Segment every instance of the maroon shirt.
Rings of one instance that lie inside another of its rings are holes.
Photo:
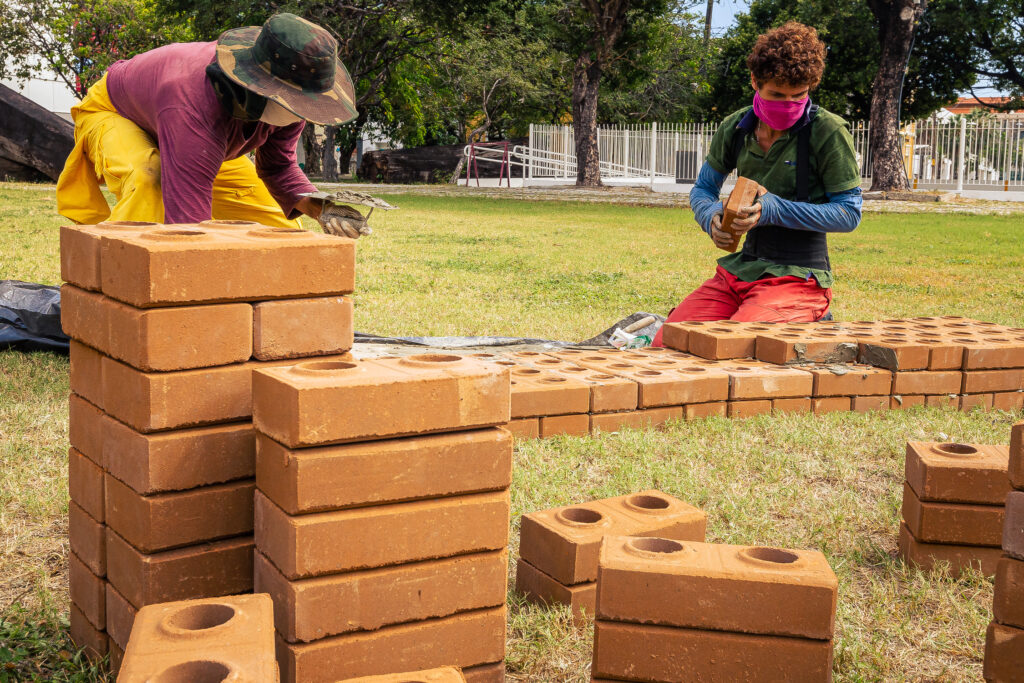
[[[162,191],[166,223],[191,223],[211,218],[212,192],[215,177],[223,163],[254,151],[257,173],[289,218],[296,218],[300,213],[293,208],[303,192],[317,191],[297,165],[295,150],[305,123],[301,121],[282,128],[259,122],[245,122],[234,118],[217,97],[204,71],[215,57],[215,42],[170,44],[115,63],[108,69],[107,90],[112,103],[118,112],[155,138],[160,153]]]

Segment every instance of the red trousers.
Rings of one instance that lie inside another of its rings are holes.
[[[777,322],[804,322],[820,320],[827,312],[832,298],[831,289],[821,288],[815,279],[804,279],[793,276],[776,277],[747,282],[740,280],[718,265],[715,275],[683,300],[669,315],[666,322],[732,319],[739,321]],[[660,329],[653,341],[652,346],[662,347],[662,333]]]

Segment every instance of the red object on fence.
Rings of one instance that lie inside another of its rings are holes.
[[[489,143],[471,142],[469,146],[469,157],[467,161],[466,172],[466,186],[469,187],[471,168],[476,180],[477,187],[480,187],[479,178],[479,173],[477,163],[477,149],[502,149],[501,164],[498,187],[500,187],[503,179],[505,179],[509,188],[511,187],[511,174],[509,141]],[[493,160],[493,157],[486,157],[484,158]]]

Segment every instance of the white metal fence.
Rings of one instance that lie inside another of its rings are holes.
[[[913,187],[940,189],[1024,189],[1024,120],[992,119],[972,122],[962,118],[952,121],[923,120],[906,125],[902,131],[904,162]],[[651,182],[678,180],[692,183],[702,163],[718,124],[654,124],[599,126],[598,140],[601,174],[606,179],[641,179]],[[534,124],[530,126],[529,148],[516,148],[525,161],[527,175],[534,178],[575,178],[576,162],[572,126]],[[868,123],[856,123],[851,129],[861,174],[867,182],[871,177]]]

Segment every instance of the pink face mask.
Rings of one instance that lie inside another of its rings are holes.
[[[774,130],[785,131],[791,127],[802,117],[809,98],[793,101],[764,100],[756,90],[753,101],[753,109],[757,117]]]

